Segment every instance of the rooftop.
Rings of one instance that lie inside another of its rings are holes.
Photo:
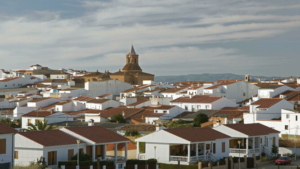
[[[176,103],[176,102],[180,103],[178,102],[185,103],[212,103],[222,98],[222,97],[213,96],[205,95],[197,95],[195,96],[191,97],[193,98],[187,97],[181,97],[171,101],[171,102]]]
[[[0,122],[0,134],[6,134],[13,133],[17,133],[17,129],[16,131],[15,129],[4,124]]]
[[[245,134],[249,136],[266,135],[273,133],[280,133],[280,132],[271,128],[266,126],[259,123],[256,123],[252,124],[226,124],[225,126],[229,127],[230,128]]]
[[[283,100],[284,99],[274,98],[261,98],[261,99],[251,104],[252,105],[260,105],[256,108],[268,108],[274,105]]]

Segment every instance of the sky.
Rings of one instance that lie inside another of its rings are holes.
[[[116,72],[124,66],[126,55],[130,50],[132,44],[139,55],[140,65],[144,72],[160,75],[177,75],[211,73],[221,73],[248,74],[260,76],[287,76],[294,75],[299,76],[300,50],[300,0],[294,0],[200,0],[104,0],[98,1],[85,0],[0,0],[0,68],[9,69],[27,69],[34,64],[39,64],[53,69],[70,68],[79,70]]]

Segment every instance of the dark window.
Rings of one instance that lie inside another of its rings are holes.
[[[297,115],[296,114],[295,119],[297,122],[298,120]]]
[[[288,130],[288,125],[285,125],[285,130]]]

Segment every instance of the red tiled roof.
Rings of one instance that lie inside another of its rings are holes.
[[[181,118],[187,115],[195,113],[196,112],[191,112],[185,111],[187,112],[184,112],[174,117],[173,118],[173,119],[180,118]]]
[[[22,132],[17,133],[27,138],[44,146],[56,146],[73,144],[77,144],[77,141],[78,139],[74,137],[59,130],[48,130],[44,131],[40,131]],[[82,140],[81,143],[83,143]]]
[[[145,117],[159,117],[167,114],[163,113],[151,113],[153,114],[149,114]]]
[[[268,108],[274,105],[283,100],[284,99],[269,98],[261,98],[261,99],[251,104],[252,105],[260,105],[256,108]]]
[[[219,84],[205,88],[206,89],[214,89],[219,87],[220,86],[233,84],[238,82],[240,81],[234,81],[231,80],[227,81],[223,81]]]
[[[127,106],[136,106],[145,102],[150,101],[146,99],[145,100],[141,100],[136,102],[129,105]]]
[[[130,140],[116,133],[105,128],[101,126],[82,126],[80,127],[66,127],[64,128],[75,133],[92,141],[96,143],[104,143],[115,142],[128,141]]]
[[[120,151],[125,151],[125,143],[121,143],[117,144],[117,150]],[[129,142],[128,145],[127,150],[136,150],[137,148],[137,146],[131,142]],[[106,150],[109,151],[114,151],[115,144],[107,144],[106,146]]]
[[[193,142],[212,141],[217,139],[230,138],[230,136],[229,136],[217,131],[210,128],[177,128],[175,129],[166,129],[165,131],[182,138],[188,141]]]
[[[88,103],[101,104],[106,102],[111,100],[109,99],[94,99],[87,102]]]
[[[45,117],[51,115],[51,111],[34,111],[27,113],[21,116],[24,117]],[[55,113],[54,111],[53,114]]]
[[[225,124],[225,126],[226,126],[240,132],[245,134],[249,136],[266,135],[273,133],[280,133],[280,132],[271,128],[266,126],[259,123],[256,123],[252,124]]]
[[[4,124],[0,122],[0,134],[6,134],[13,133],[17,133],[17,129],[16,131],[15,129]]]
[[[8,78],[1,80],[0,81],[1,82],[6,82],[14,80],[19,78],[21,77],[15,77],[13,78]]]
[[[176,102],[189,103],[211,103],[216,101],[222,98],[222,97],[211,96],[205,95],[197,95],[191,98],[187,97],[181,97],[171,101],[171,102],[176,103]]]

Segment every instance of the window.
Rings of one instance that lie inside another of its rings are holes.
[[[209,105],[206,105],[205,108],[208,109],[209,107]]]
[[[12,85],[15,86],[15,84]]]
[[[6,154],[6,139],[0,139],[0,154]]]
[[[201,105],[197,105],[197,109],[200,109],[201,107]]]
[[[244,91],[243,96],[246,96],[246,93]]]
[[[31,119],[28,119],[27,122],[27,126],[30,122],[31,124]]]
[[[18,159],[18,151],[15,151],[14,154],[14,159]]]
[[[285,130],[288,130],[288,125],[285,125]]]
[[[286,119],[289,119],[289,114],[287,114],[286,117]]]
[[[83,148],[80,148],[79,151],[80,154],[84,154]]]
[[[276,140],[274,136],[273,139],[273,144],[275,147],[276,143],[275,145]]]
[[[210,150],[210,144],[206,144],[206,150]]]
[[[185,106],[185,110],[188,110],[188,106]]]
[[[50,151],[52,152],[48,152],[48,165],[56,165],[57,163],[57,151]]]
[[[4,86],[7,87],[7,85]]]
[[[222,142],[222,153],[226,152],[225,151],[225,144],[226,146],[225,142]]]
[[[68,161],[70,161],[74,155],[74,149],[69,149],[68,152]]]
[[[163,111],[163,113],[167,113],[167,111]]]
[[[297,114],[295,117],[295,121],[298,121]]]
[[[42,120],[40,120],[36,119],[35,122],[35,126],[37,126],[38,121],[42,122]]]
[[[213,143],[213,154],[216,154],[216,143]]]

